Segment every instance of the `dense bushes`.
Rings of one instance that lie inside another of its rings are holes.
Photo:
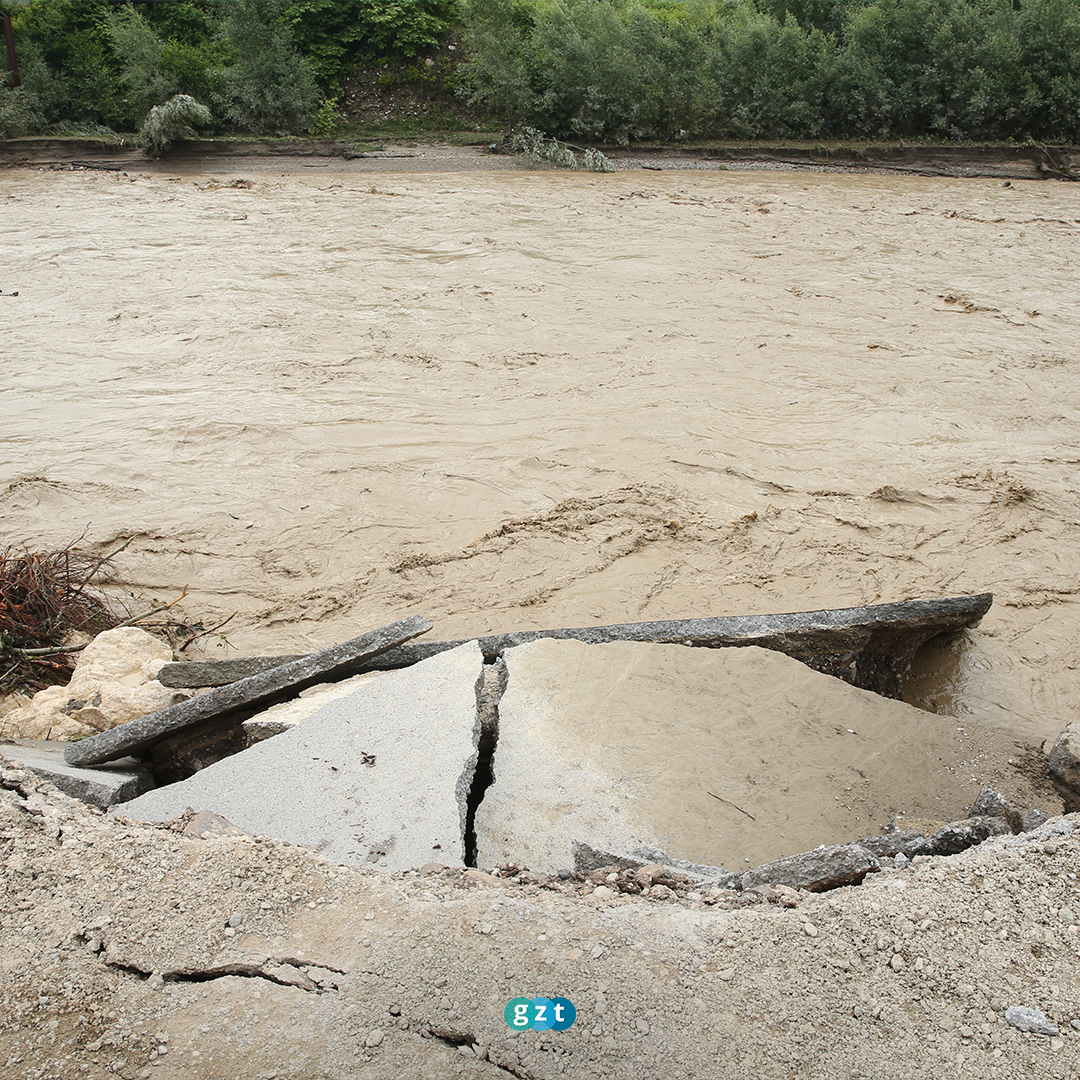
[[[435,46],[446,33],[456,10],[456,0],[174,0],[153,3],[113,0],[0,0],[0,9],[12,17],[23,85],[19,91],[0,84],[0,138],[41,130],[137,129],[152,108],[181,93],[210,107],[218,130],[270,134],[301,134],[315,121],[318,104],[339,93],[341,74],[359,63],[411,58]]]
[[[1080,141],[1080,4],[1069,0],[341,0],[171,0],[153,3],[112,0],[0,0],[13,22],[24,85],[19,91],[0,84],[0,137],[39,130],[137,130],[152,107],[183,93],[210,107],[217,130],[269,134],[332,130],[343,76],[358,65],[381,67],[386,60],[406,61],[420,76],[442,75],[448,57],[465,57],[454,78],[472,104],[510,124],[528,125],[565,138],[621,142],[644,138],[807,138],[832,137]],[[452,32],[460,36],[463,49],[444,52],[436,69],[419,61],[433,54]]]
[[[464,11],[468,55],[466,77],[472,101],[498,111],[509,122],[528,123],[558,135],[610,139],[693,137],[825,137],[1080,140],[1080,5],[1063,0],[734,0],[728,3],[609,0],[467,0]]]

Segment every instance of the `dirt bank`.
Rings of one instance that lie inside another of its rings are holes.
[[[357,149],[346,143],[298,139],[270,141],[179,140],[161,162],[147,159],[140,150],[120,138],[65,138],[37,137],[0,141],[0,166],[66,166],[148,172],[297,171],[317,168],[335,172],[420,172],[517,170],[523,166],[520,160],[490,151],[489,144],[467,145],[411,141],[406,144]],[[780,169],[794,171],[838,171],[854,173],[905,173],[913,175],[1018,179],[1077,179],[1080,151],[1073,147],[978,145],[889,144],[792,142],[780,143],[721,143],[605,148],[619,170],[655,170]]]
[[[629,898],[587,879],[534,878],[503,882],[478,872],[386,875],[330,866],[301,849],[247,837],[194,841],[167,830],[112,821],[8,769],[0,795],[3,906],[0,910],[0,1057],[4,1077],[49,1080],[158,1077],[162,1080],[349,1080],[402,1077],[651,1078],[668,1075],[709,1080],[800,1077],[905,1080],[940,1077],[1072,1080],[1080,1063],[1077,904],[1078,815],[1056,819],[1026,838],[1011,838],[872,878],[867,884],[820,895],[769,890],[758,905],[695,891]],[[511,1033],[501,1014],[510,998],[566,996],[577,1008],[577,1022],[565,1032]],[[1059,1034],[1021,1032],[1004,1018],[1012,1005],[1040,1010]]]

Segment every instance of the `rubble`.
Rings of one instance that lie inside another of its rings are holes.
[[[72,765],[94,765],[128,754],[140,753],[169,737],[204,723],[219,724],[242,710],[271,704],[294,697],[308,687],[332,678],[353,675],[366,659],[431,629],[432,623],[420,616],[414,616],[278,667],[245,678],[169,708],[138,717],[124,725],[91,737],[66,749],[65,758]]]

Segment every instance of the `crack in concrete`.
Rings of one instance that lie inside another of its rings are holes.
[[[486,661],[476,685],[477,711],[479,722],[478,756],[471,786],[467,796],[463,841],[463,860],[466,867],[475,868],[477,864],[477,840],[475,828],[476,813],[488,789],[494,781],[494,758],[498,744],[499,703],[508,683],[508,670],[504,659],[499,655],[492,661]]]

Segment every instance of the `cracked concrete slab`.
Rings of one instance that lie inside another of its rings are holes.
[[[434,862],[462,865],[467,801],[476,768],[480,728],[477,692],[484,662],[477,642],[471,642],[405,670],[386,673],[348,696],[331,701],[298,726],[206,768],[186,780],[159,789],[114,809],[118,814],[147,822],[177,818],[187,807],[219,813],[245,832],[312,846],[333,861],[356,864],[373,863],[396,871]]]
[[[127,758],[94,768],[80,768],[67,764],[63,755],[66,744],[61,742],[29,739],[5,739],[0,742],[0,752],[49,781],[66,794],[92,805],[104,808],[132,799],[154,787],[155,781],[152,773],[144,764],[132,758]]]
[[[710,650],[627,642],[588,645],[578,641],[543,639],[507,651],[508,684],[499,706],[499,735],[493,763],[494,779],[476,813],[477,866],[490,867],[509,861],[543,873],[574,867],[576,848],[583,844],[623,856],[658,848],[672,857],[736,872],[825,844],[843,844],[878,831],[897,813],[934,820],[962,817],[973,798],[970,761],[977,753],[1006,760],[1016,749],[1012,733],[941,717],[845,684],[781,654],[756,647]]]

